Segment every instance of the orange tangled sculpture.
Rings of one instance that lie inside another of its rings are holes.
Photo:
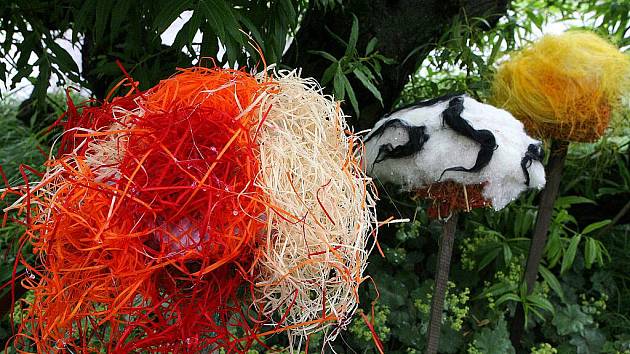
[[[133,83],[126,82],[131,88],[127,96],[114,98],[98,107],[88,105],[77,108],[70,102],[59,154],[47,162],[47,171],[38,182],[24,181],[26,186],[6,189],[3,196],[14,194],[20,199],[8,209],[21,214],[27,231],[21,242],[31,242],[38,265],[24,263],[32,277],[23,279],[23,285],[34,292],[34,298],[14,340],[15,347],[22,351],[51,352],[62,349],[78,352],[191,352],[206,351],[245,352],[265,334],[295,329],[299,324],[283,322],[296,299],[274,299],[283,312],[273,319],[273,328],[265,328],[271,310],[258,311],[257,306],[265,306],[265,300],[258,298],[259,264],[274,238],[268,220],[272,213],[285,222],[299,223],[302,216],[291,215],[280,207],[271,205],[269,195],[259,184],[261,169],[259,136],[271,107],[262,103],[279,89],[270,78],[255,77],[242,71],[220,69],[187,68],[145,92],[138,91]],[[350,177],[363,191],[363,209],[373,208],[373,201],[366,202],[368,183],[359,170]],[[322,319],[306,321],[305,325],[341,321],[325,309],[327,299],[323,299]],[[370,233],[370,224],[352,226],[361,241]],[[340,257],[339,244],[320,252]],[[354,289],[361,281],[362,263],[351,285]],[[365,261],[367,250],[362,250],[361,256],[347,257]],[[344,265],[334,264],[339,272]],[[346,309],[351,316],[355,307]]]

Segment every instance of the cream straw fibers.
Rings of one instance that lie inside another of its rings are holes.
[[[375,190],[371,181],[362,171],[357,153],[361,142],[358,137],[347,134],[348,128],[339,105],[331,96],[323,95],[317,81],[301,78],[296,71],[278,71],[273,78],[278,84],[278,92],[268,96],[261,109],[261,115],[266,113],[259,133],[261,172],[257,183],[269,196],[273,210],[268,213],[267,224],[266,251],[260,263],[261,281],[256,284],[259,293],[257,304],[262,312],[274,320],[270,324],[285,327],[297,326],[288,331],[292,349],[300,350],[309,334],[323,331],[324,343],[334,339],[340,331],[349,324],[357,307],[358,287],[365,278],[364,273],[371,248],[369,240],[376,230]]]

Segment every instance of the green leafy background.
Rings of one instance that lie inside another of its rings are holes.
[[[526,309],[526,353],[630,353],[630,229],[627,216],[616,215],[630,198],[630,130],[627,124],[618,124],[596,143],[571,145],[535,291],[527,296],[521,282],[536,213],[536,192],[527,193],[502,211],[476,210],[460,218],[443,316],[441,353],[515,353],[508,331],[518,303]],[[86,0],[78,8],[61,8],[48,16],[59,23],[53,31],[45,21],[27,21],[9,8],[0,13],[5,38],[12,38],[11,30],[24,35],[18,44],[2,43],[0,53],[8,56],[12,45],[19,45],[19,51],[11,56],[0,72],[13,83],[27,77],[35,84],[34,109],[21,112],[26,107],[7,94],[0,105],[0,162],[10,181],[19,181],[19,164],[26,164],[40,168],[56,134],[44,128],[64,110],[64,94],[47,90],[51,73],[57,74],[62,88],[68,81],[82,83],[81,74],[106,78],[120,73],[112,58],[131,64],[132,75],[147,87],[171,73],[159,73],[159,61],[169,55],[185,63],[191,61],[194,53],[209,54],[218,51],[217,36],[227,51],[219,64],[254,63],[260,59],[257,50],[247,44],[251,39],[238,29],[243,27],[260,46],[268,62],[279,62],[288,39],[294,34],[305,3],[298,1],[273,1],[269,12],[253,11],[268,2],[234,1],[229,7],[224,1],[157,1],[137,3],[128,0],[106,1]],[[513,1],[507,14],[492,31],[478,31],[478,19],[461,16],[445,32],[400,96],[399,105],[459,90],[483,100],[488,94],[489,82],[497,62],[541,32],[549,23],[562,22],[591,29],[607,37],[626,51],[630,45],[629,1]],[[425,205],[407,197],[386,186],[382,187],[381,216],[410,217],[412,222],[383,228],[379,240],[385,256],[373,253],[368,270],[374,282],[366,282],[361,290],[361,310],[371,319],[387,353],[422,353],[425,345],[440,225],[427,218]],[[375,51],[378,38],[371,38],[365,48],[356,48],[360,24],[355,16],[349,38],[342,38],[334,33],[328,33],[347,48],[343,57],[334,57],[323,48],[315,53],[331,63],[320,81],[331,88],[338,99],[349,100],[357,117],[361,115],[348,77],[354,77],[379,100],[381,95],[376,86],[383,65],[399,65]],[[92,45],[108,47],[107,55],[93,59],[87,67],[79,69],[67,52],[55,43],[71,22],[95,32],[100,41]],[[332,346],[337,353],[377,353],[371,333],[359,315]],[[9,224],[0,230],[0,285],[10,280],[21,227]],[[158,37],[177,17],[182,10],[193,8],[192,18],[179,31],[172,46],[163,46]],[[143,38],[147,31],[127,18],[151,13],[151,38]],[[0,340],[7,341],[12,334],[8,315],[0,320]],[[286,347],[286,339],[278,335],[267,340],[279,350]],[[309,350],[321,351],[321,337],[312,336]],[[191,42],[198,28],[205,34],[202,43]],[[316,6],[343,6],[337,1],[318,1]],[[14,309],[16,322],[21,319],[21,304]],[[39,0],[32,0],[30,11],[38,11]],[[628,122],[628,112],[621,112],[618,121]],[[253,348],[251,353],[266,352],[261,348]]]

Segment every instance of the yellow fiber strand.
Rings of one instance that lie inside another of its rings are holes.
[[[493,83],[492,98],[494,104],[509,111],[522,121],[529,132],[539,137],[575,141],[593,141],[600,137],[608,127],[612,112],[620,107],[620,97],[630,86],[630,58],[604,39],[592,33],[584,31],[572,31],[559,35],[547,35],[514,55],[498,69]]]

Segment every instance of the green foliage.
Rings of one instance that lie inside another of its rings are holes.
[[[588,180],[596,193],[587,196],[575,195],[576,189],[565,189],[555,205],[549,243],[544,251],[544,259],[533,293],[528,296],[521,283],[531,234],[537,211],[535,192],[528,193],[500,212],[480,209],[466,215],[460,223],[443,316],[441,353],[514,353],[507,328],[518,303],[524,306],[527,324],[526,345],[534,353],[621,353],[630,343],[624,335],[630,331],[628,299],[630,288],[626,285],[630,279],[618,262],[630,267],[630,258],[624,251],[630,247],[629,225],[612,224],[610,215],[597,213],[600,220],[587,219],[575,213],[585,206],[597,207],[610,198],[624,198],[630,190],[619,190],[611,195],[597,193],[601,186],[620,182],[625,177],[614,170],[608,170],[608,180]],[[379,238],[386,257],[373,257],[368,271],[373,276],[381,296],[378,303],[391,309],[385,324],[391,330],[384,342],[387,353],[405,353],[410,349],[424,351],[433,283],[432,272],[436,259],[437,241],[441,232],[440,225],[425,218],[424,204],[419,204],[414,220]],[[587,148],[572,145],[562,185],[566,185],[578,175],[584,175],[583,169],[573,168],[575,163],[594,165],[598,160],[627,161],[628,145],[622,140],[611,137]],[[370,286],[364,295],[369,300],[376,296]],[[401,205],[414,205],[411,201],[399,196]],[[351,338],[346,340],[354,349],[370,347],[356,346]],[[610,306],[619,302],[626,305]]]
[[[376,306],[374,310],[374,317],[367,316],[377,332],[376,334],[380,340],[388,340],[391,330],[386,323],[387,319],[390,314],[390,309],[386,306]],[[359,315],[364,312],[360,308],[357,315],[350,326],[350,331],[356,339],[363,342],[368,348],[373,342],[373,336],[371,332],[364,322],[363,318]]]
[[[556,328],[559,335],[565,335],[575,333],[583,333],[586,326],[593,324],[593,317],[582,312],[580,306],[576,304],[571,304],[565,308],[561,309],[554,318],[552,323]]]
[[[344,100],[347,95],[355,112],[359,117],[360,113],[354,89],[352,87],[348,78],[351,74],[383,105],[381,94],[375,85],[376,81],[382,79],[381,74],[381,69],[383,64],[388,65],[394,64],[393,60],[384,56],[377,51],[375,49],[378,42],[377,38],[373,38],[368,42],[364,51],[361,54],[356,47],[358,38],[359,28],[358,18],[353,13],[353,21],[350,34],[347,42],[328,29],[327,30],[330,36],[346,48],[344,55],[338,59],[329,53],[324,51],[312,51],[312,53],[320,56],[331,62],[331,63],[324,72],[321,82],[323,86],[333,81],[333,92],[337,100]]]
[[[534,292],[527,296],[521,281],[537,211],[536,192],[527,193],[500,212],[476,209],[460,220],[444,311],[440,353],[513,353],[508,331],[517,303],[525,306],[527,323],[525,347],[537,354],[566,353],[630,353],[630,227],[625,218],[615,215],[630,197],[630,131],[623,127],[596,143],[571,145],[561,188],[561,196],[555,204],[550,232]],[[7,56],[14,67],[13,78],[31,77],[40,96],[45,94],[50,73],[80,82],[79,72],[90,75],[121,75],[111,58],[120,58],[135,78],[149,85],[162,75],[159,71],[165,60],[191,62],[197,49],[204,55],[216,55],[220,40],[227,52],[218,65],[257,62],[258,54],[248,43],[250,36],[260,44],[269,63],[281,56],[289,36],[295,32],[305,1],[258,2],[194,0],[175,2],[162,0],[135,6],[128,0],[109,2],[91,0],[78,3],[67,0],[52,8],[46,1],[37,0],[26,3],[14,1],[0,12],[0,26],[11,40],[0,45],[0,54]],[[496,63],[551,21],[576,19],[610,37],[618,44],[628,46],[628,1],[520,1],[512,1],[510,11],[491,31],[480,31],[484,21],[462,15],[443,34],[417,74],[413,76],[398,101],[402,104],[455,91],[464,91],[480,99],[487,96],[488,80]],[[368,270],[375,283],[366,281],[361,290],[361,310],[368,316],[387,353],[419,353],[424,352],[440,224],[427,218],[425,204],[392,194],[405,217],[413,214],[413,222],[382,228],[379,239],[385,258],[374,252]],[[352,81],[361,84],[380,100],[381,94],[375,88],[384,65],[398,65],[376,51],[377,40],[373,37],[364,48],[357,48],[360,24],[355,17],[349,37],[343,39],[330,30],[326,34],[346,48],[343,57],[334,57],[323,48],[316,53],[331,62],[321,84],[332,84],[337,99],[348,99],[359,113]],[[11,181],[19,181],[19,163],[38,165],[44,160],[37,147],[48,150],[37,130],[16,120],[16,103],[0,104],[0,122],[5,129],[0,136],[0,159]],[[371,332],[359,315],[331,347],[337,353],[376,353]],[[92,59],[87,72],[73,64],[57,42],[67,29],[73,36],[96,39],[85,54]],[[8,226],[0,230],[0,285],[10,278],[20,227]],[[173,46],[162,46],[158,36],[185,10],[192,11],[191,17],[177,34]],[[287,344],[280,335],[267,339],[272,351],[257,346],[250,353],[280,352]],[[310,337],[309,353],[323,350],[321,333]],[[10,332],[8,318],[0,319],[0,339],[6,339]],[[341,5],[338,0],[317,0],[313,5],[328,8]],[[40,70],[36,77],[28,60],[33,53]],[[198,29],[203,33],[203,43],[191,43]],[[372,301],[377,299],[372,317]]]
[[[506,354],[515,353],[515,350],[510,341],[506,323],[504,320],[500,320],[494,329],[484,328],[474,336],[476,337],[468,348],[468,354]]]
[[[447,324],[453,331],[460,331],[462,328],[463,322],[469,311],[469,306],[467,306],[469,299],[470,290],[467,288],[460,292],[456,291],[456,285],[452,282],[448,282],[448,284],[445,296],[442,324]],[[414,301],[414,305],[421,315],[424,320],[428,322],[428,320],[430,313],[432,295],[434,288],[432,283],[431,286],[426,289],[421,289],[422,294]]]
[[[191,65],[199,51],[201,58],[216,58],[217,65],[242,66],[248,64],[253,68],[260,60],[258,49],[250,43],[252,38],[270,63],[277,62],[284,52],[288,40],[297,27],[304,2],[299,0],[253,1],[188,0],[182,1],[161,0],[138,2],[127,0],[91,0],[87,1],[67,0],[53,2],[42,0],[25,1],[10,0],[0,8],[0,35],[7,39],[0,47],[0,55],[7,60],[9,67],[0,68],[0,78],[16,84],[23,78],[30,78],[35,86],[34,95],[43,108],[51,75],[55,74],[59,85],[65,84],[67,79],[102,95],[106,92],[107,85],[114,85],[123,75],[114,60],[118,59],[143,88],[151,87],[159,80],[171,74],[174,67]],[[163,45],[160,35],[185,11],[191,11],[190,18],[176,34],[173,45]],[[70,35],[72,44],[81,41],[82,67],[78,67],[67,50],[60,45]],[[193,40],[199,30],[202,34],[203,40],[197,44]],[[226,54],[217,59],[221,47]],[[97,81],[102,79],[107,81],[103,84]],[[34,63],[29,59],[36,58]]]
[[[554,354],[558,353],[557,349],[553,348],[550,343],[542,343],[537,347],[533,347],[531,350],[531,354]]]
[[[435,97],[450,92],[465,92],[474,97],[482,99],[487,98],[489,91],[490,79],[494,72],[495,65],[506,57],[507,53],[518,49],[525,43],[538,36],[551,23],[562,24],[571,22],[571,26],[589,29],[609,38],[620,47],[625,48],[630,44],[630,16],[628,16],[630,5],[627,1],[619,0],[560,1],[542,0],[533,1],[515,0],[510,2],[508,11],[491,30],[485,31],[487,24],[485,19],[460,15],[449,27],[442,30],[442,36],[434,43],[428,43],[416,49],[408,58],[417,51],[422,51],[435,44],[435,49],[426,57],[420,66],[420,70],[412,77],[400,97],[398,104],[403,105],[425,98]]]
[[[601,211],[611,201],[619,201],[613,210],[618,212],[630,196],[628,129],[611,131],[612,135],[592,144],[575,144],[571,146],[559,198],[554,208],[551,230],[534,292],[527,296],[521,283],[531,235],[537,214],[536,193],[528,193],[500,212],[478,210],[466,215],[457,238],[450,277],[456,289],[470,289],[470,298],[466,303],[467,311],[460,327],[452,328],[445,313],[442,331],[443,352],[498,353],[514,352],[506,328],[519,302],[526,310],[527,330],[525,340],[532,353],[621,353],[630,348],[630,278],[626,273],[630,266],[628,225],[620,225],[611,214]],[[610,20],[602,27],[615,30],[607,33],[619,43],[627,43],[627,18],[616,12],[626,4],[607,2],[617,7],[610,16],[605,13],[603,2],[512,2],[509,14],[491,32],[478,31],[479,20],[463,17],[446,31],[401,96],[399,105],[455,91],[463,91],[482,99],[487,96],[487,84],[495,63],[551,21],[578,18],[592,26]],[[409,349],[408,330],[425,335],[430,299],[431,279],[440,231],[439,226],[426,220],[421,204],[412,224],[402,225],[390,238],[378,237],[386,255],[384,260],[374,260],[369,270],[381,292],[380,304],[392,305],[388,325],[393,330],[385,344],[388,353],[404,353]],[[401,286],[399,282],[418,287],[413,291],[390,291]],[[414,350],[423,351],[425,344],[423,337],[415,342]],[[398,205],[413,205],[413,201],[397,196]],[[414,299],[414,311],[409,310],[407,298]],[[619,25],[625,29],[625,37],[619,38]],[[411,314],[405,317],[395,314],[400,310]],[[404,318],[403,326],[397,327],[398,318]],[[410,279],[409,270],[415,271]]]

